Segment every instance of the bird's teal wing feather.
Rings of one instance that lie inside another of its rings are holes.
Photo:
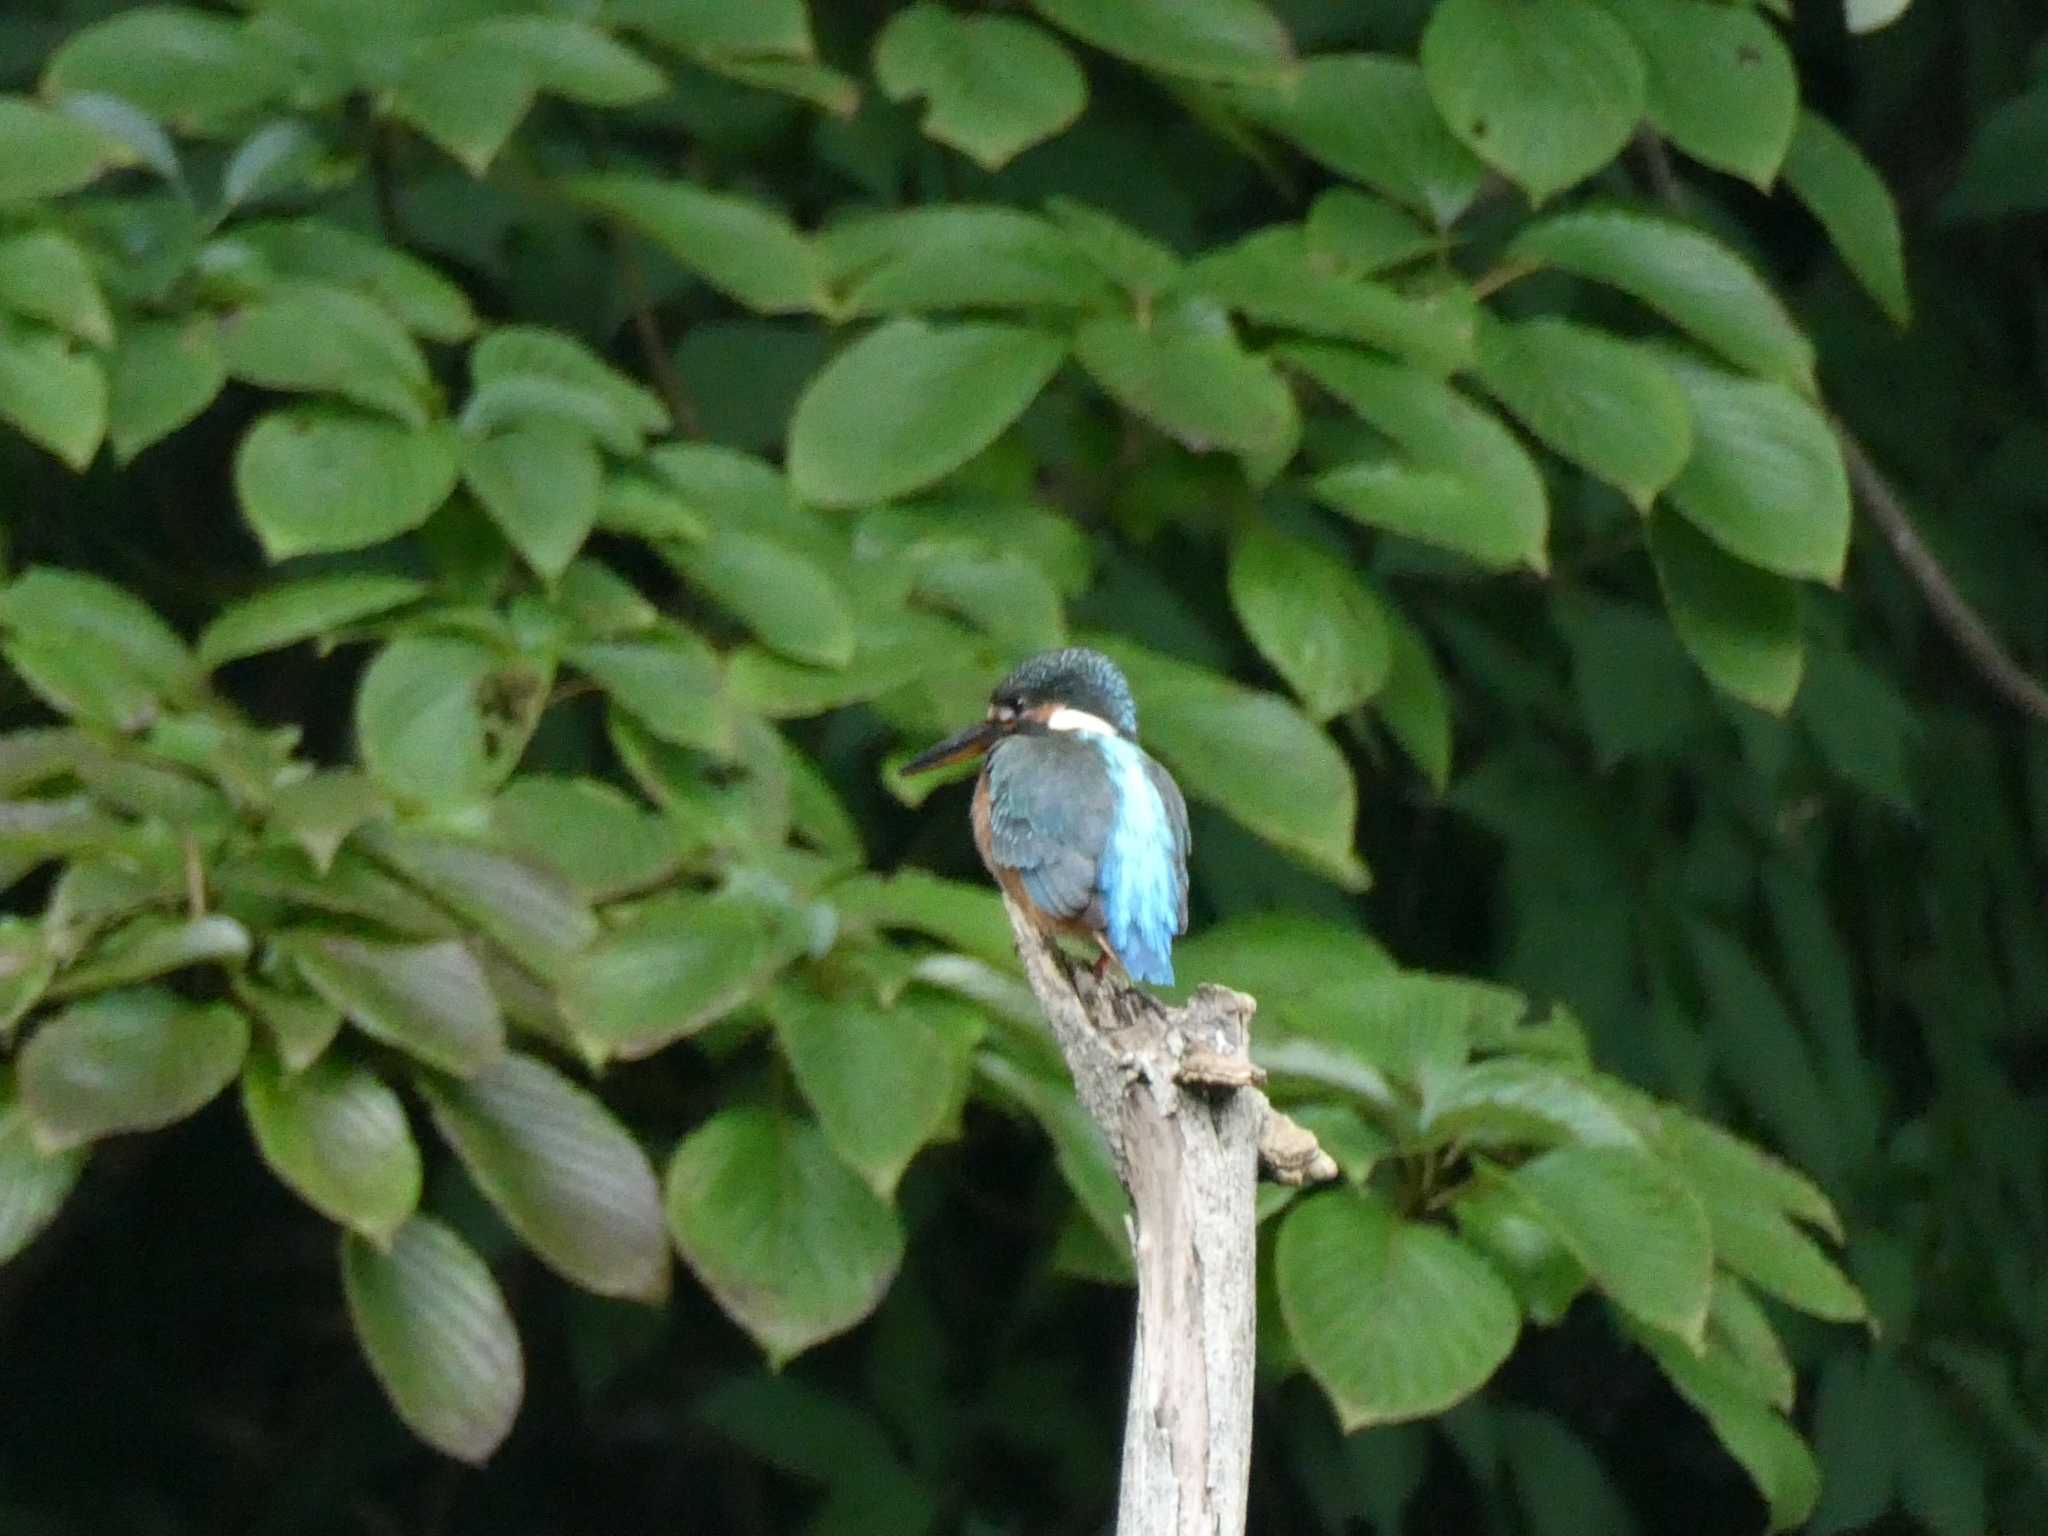
[[[998,863],[1018,871],[1027,894],[1048,915],[1099,922],[1098,871],[1115,812],[1115,792],[1106,763],[1097,748],[1070,734],[1008,736],[993,748],[988,762],[991,852]]]

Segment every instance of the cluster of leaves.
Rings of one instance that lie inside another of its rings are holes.
[[[94,476],[230,429],[233,505],[273,570],[195,606],[191,645],[127,590],[79,572],[34,567],[0,590],[0,655],[63,725],[0,738],[0,861],[26,899],[0,936],[11,1072],[0,1101],[0,1251],[16,1252],[54,1217],[97,1141],[187,1117],[237,1079],[258,1153],[344,1237],[342,1278],[359,1340],[400,1415],[431,1444],[475,1460],[499,1444],[521,1400],[521,1346],[492,1273],[446,1211],[422,1212],[421,1112],[504,1223],[546,1265],[598,1296],[662,1301],[671,1251],[777,1364],[868,1317],[903,1263],[905,1171],[975,1105],[1042,1125],[1071,1194],[1053,1256],[1067,1275],[1124,1276],[1122,1197],[1019,988],[993,896],[913,871],[882,877],[902,753],[980,710],[990,678],[1030,649],[1085,638],[1131,672],[1147,741],[1197,802],[1197,903],[1216,918],[1182,968],[1261,996],[1257,1052],[1348,1177],[1274,1216],[1265,1367],[1318,1381],[1347,1429],[1442,1414],[1590,1290],[1722,1440],[1788,1526],[1817,1499],[1774,1306],[1851,1322],[1866,1306],[1811,1233],[1842,1236],[1822,1188],[1685,1109],[1740,1110],[1838,1194],[1862,1176],[1894,1100],[1862,1064],[1849,969],[1795,819],[1807,751],[1870,794],[1901,801],[1911,711],[1852,651],[1840,605],[1850,499],[1808,340],[1736,219],[1637,196],[1622,158],[1642,132],[1755,190],[1789,187],[1886,315],[1907,317],[1902,239],[1889,194],[1851,141],[1803,105],[1790,49],[1767,15],[1712,0],[1449,0],[1369,23],[1281,16],[1251,0],[1039,0],[1036,19],[915,4],[872,18],[683,0],[619,0],[587,18],[509,4],[269,0],[240,14],[146,5],[62,34],[30,95],[0,97],[0,421]],[[1575,1004],[1528,1022],[1521,992],[1396,969],[1358,929],[1360,774],[1451,787],[1453,692],[1488,750],[1448,803],[1503,841],[1498,967],[1528,993]],[[324,767],[237,702],[238,680],[305,645],[370,647],[351,696],[351,762]],[[1854,1344],[1829,1357],[1820,1449],[1905,1395],[1950,1446],[1957,1421],[1929,1370]],[[717,1087],[700,1118],[621,1123],[586,1085],[679,1043]],[[1971,1469],[1929,1454],[1884,1481],[1964,1529]],[[2015,1393],[1979,1352],[1938,1357],[2027,1444]],[[1559,743],[1626,777],[1626,818]],[[1741,942],[1761,888],[1781,963]],[[1202,200],[1163,189],[1154,156],[1190,163]],[[1666,1101],[1592,1068],[1585,1036]]]

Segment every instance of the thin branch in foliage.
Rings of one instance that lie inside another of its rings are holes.
[[[2048,691],[2012,657],[1953,581],[1920,534],[1903,501],[1871,459],[1866,448],[1838,418],[1832,424],[1857,503],[1880,530],[1902,567],[1924,597],[1938,622],[1984,681],[2011,705],[2035,720],[2048,722]],[[1661,137],[1647,131],[1637,142],[1645,184],[1661,202],[1682,213],[1685,196]]]
[[[631,244],[631,238],[623,229],[613,228],[612,237],[622,285],[628,302],[635,338],[651,380],[667,408],[677,432],[690,436],[701,436],[700,421],[688,389],[674,365],[655,316],[640,261]]]
[[[1858,501],[1883,534],[1897,559],[1924,595],[1938,622],[1987,683],[2012,705],[2036,720],[2048,722],[2048,691],[2012,657],[1964,597],[1923,540],[1902,501],[1852,432],[1836,421],[1836,436]]]

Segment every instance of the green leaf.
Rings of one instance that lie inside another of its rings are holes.
[[[146,981],[194,965],[224,962],[237,967],[251,952],[249,931],[236,919],[217,914],[187,919],[145,913],[122,926],[54,978],[47,995],[58,998]]]
[[[843,293],[839,308],[852,315],[1012,307],[1102,308],[1114,302],[1115,293],[1080,241],[1049,220],[1014,209],[972,205],[937,205],[847,218],[820,236],[821,260],[832,288]]]
[[[1346,1431],[1437,1414],[1479,1389],[1510,1352],[1519,1331],[1519,1310],[1510,1288],[1479,1253],[1442,1227],[1402,1221],[1382,1199],[1362,1192],[1336,1191],[1301,1201],[1282,1221],[1275,1251],[1275,1275],[1281,1311],[1305,1365],[1330,1398]]]
[[[1605,165],[1623,149],[1643,115],[1646,89],[1645,61],[1626,32],[1601,10],[1580,0],[1446,0],[1432,13],[1421,42],[1420,61],[1432,97],[1451,130],[1473,153],[1519,185],[1539,204]]]
[[[1047,201],[1046,211],[1097,269],[1140,299],[1148,299],[1171,286],[1182,269],[1180,259],[1171,249],[1104,211],[1058,195]]]
[[[198,660],[210,670],[232,660],[280,649],[307,639],[324,638],[358,621],[410,603],[427,592],[425,583],[404,576],[339,573],[306,578],[269,588],[228,606],[202,632],[197,643]]]
[[[818,1126],[752,1106],[718,1111],[679,1145],[666,1180],[669,1227],[679,1252],[724,1311],[759,1343],[776,1366],[859,1322],[880,1302],[901,1263],[904,1237],[894,1211],[836,1159]]]
[[[1895,323],[1905,327],[1912,319],[1899,212],[1889,187],[1857,146],[1830,123],[1810,112],[1801,113],[1782,167],[1786,183],[1819,221],[1851,272]]]
[[[1441,229],[1453,224],[1478,196],[1486,167],[1452,135],[1433,103],[1421,68],[1407,58],[1367,54],[1324,54],[1306,60],[1287,83],[1235,92],[1231,99],[1256,120],[1294,141],[1306,154],[1340,175],[1348,176],[1429,217]]]
[[[1298,345],[1280,349],[1282,359],[1306,372],[1399,446],[1413,462],[1367,461],[1327,471],[1310,484],[1316,498],[1363,522],[1457,551],[1493,568],[1524,564],[1540,572],[1547,568],[1548,500],[1540,474],[1525,450],[1500,420],[1450,386],[1410,368],[1337,347]]]
[[[823,506],[847,506],[888,499],[921,488],[951,472],[993,442],[1026,409],[1058,367],[1065,349],[1054,337],[1019,327],[978,322],[939,326],[908,318],[885,323],[840,352],[811,382],[798,402],[791,426],[788,461],[791,479],[802,498]]]
[[[1130,1205],[1100,1128],[1081,1107],[1068,1079],[1032,1072],[993,1052],[982,1052],[976,1063],[979,1073],[1036,1119],[1052,1143],[1056,1167],[1087,1218],[1118,1261],[1128,1267]]]
[[[829,666],[845,666],[853,660],[856,637],[854,612],[848,597],[828,571],[799,547],[778,539],[727,531],[699,546],[671,548],[669,557],[692,583],[745,623],[766,644],[798,660]]]
[[[252,247],[265,265],[281,276],[348,288],[376,301],[412,332],[450,343],[466,338],[476,329],[476,316],[463,289],[427,263],[376,238],[321,218],[296,219],[235,225],[231,239],[237,244]]]
[[[1682,1341],[1667,1335],[1644,1333],[1644,1342],[1681,1396],[1707,1419],[1717,1438],[1743,1468],[1769,1505],[1771,1531],[1790,1530],[1803,1524],[1812,1511],[1820,1490],[1820,1473],[1806,1445],[1782,1417],[1745,1391],[1740,1379],[1712,1361],[1696,1358]]]
[[[83,471],[96,456],[108,423],[108,385],[101,367],[54,334],[24,331],[11,334],[0,332],[0,420],[11,424],[29,439],[52,453],[74,470]]]
[[[596,448],[586,434],[566,425],[540,421],[493,437],[465,440],[462,457],[463,481],[507,539],[533,569],[549,581],[558,578],[578,552],[596,522],[603,469]]]
[[[1583,1266],[1503,1183],[1468,1184],[1451,1207],[1461,1235],[1489,1259],[1509,1282],[1530,1319],[1544,1326],[1555,1326],[1584,1292],[1590,1280]]]
[[[830,999],[793,984],[776,990],[768,1006],[784,1053],[833,1150],[881,1196],[888,1199],[913,1156],[954,1118],[964,1095],[972,1031],[962,1026],[963,1005],[932,1000],[928,994],[908,993],[891,1008],[882,1008],[856,993]]]
[[[510,1053],[465,1083],[427,1077],[422,1083],[439,1128],[485,1195],[532,1250],[567,1279],[599,1294],[659,1304],[668,1295],[669,1269],[660,1188],[643,1151],[596,1098],[536,1059]]]
[[[491,806],[491,830],[502,842],[532,857],[555,864],[588,898],[601,899],[646,889],[666,879],[680,865],[681,845],[664,822],[613,786],[594,779],[524,775],[512,781]]]
[[[119,98],[182,131],[202,135],[222,129],[285,95],[291,84],[286,57],[262,45],[243,20],[173,5],[148,5],[127,10],[73,33],[49,62],[42,81],[45,94],[102,93]]]
[[[0,1075],[0,1265],[14,1258],[54,1220],[82,1172],[87,1154],[79,1147],[49,1153],[39,1148],[28,1114],[15,1094],[12,1080]]]
[[[302,1072],[322,1058],[341,1028],[341,1010],[313,993],[261,983],[242,973],[229,980],[236,1000],[268,1030],[277,1055],[288,1072]]]
[[[318,873],[326,874],[343,840],[364,822],[389,810],[382,796],[366,775],[352,770],[320,770],[279,787],[270,809],[272,827],[288,835],[303,848]]]
[[[1580,1073],[1520,1056],[1494,1056],[1467,1064],[1447,1079],[1425,1083],[1421,1128],[1435,1141],[1463,1140],[1478,1147],[1575,1144],[1642,1150],[1644,1139],[1619,1110],[1610,1105]]]
[[[1647,109],[1652,126],[1693,159],[1768,190],[1776,178],[1792,137],[1799,100],[1798,80],[1791,54],[1773,26],[1753,10],[1696,0],[1604,0],[1607,11],[1633,38],[1647,64]]]
[[[1374,710],[1429,784],[1440,793],[1446,788],[1450,776],[1452,744],[1449,704],[1442,676],[1422,634],[1400,614],[1387,610],[1390,646],[1390,667],[1386,682],[1374,700]]]
[[[1170,766],[1189,797],[1211,803],[1257,835],[1291,853],[1349,890],[1364,889],[1370,877],[1354,851],[1356,789],[1347,762],[1327,736],[1278,695],[1242,687],[1206,670],[1144,651],[1109,636],[1090,641],[1109,651],[1125,669],[1143,706],[1142,727],[1147,746]]]
[[[1736,560],[1700,534],[1687,520],[1660,510],[1649,519],[1651,552],[1664,598],[1682,644],[1714,686],[1733,697],[1776,715],[1788,710],[1798,690],[1804,657],[1798,589],[1793,582]]]
[[[381,649],[364,673],[355,701],[355,729],[364,762],[375,779],[394,794],[429,805],[464,805],[482,797],[510,765],[494,763],[483,713],[483,689],[498,666],[497,656],[476,641],[446,636],[404,634]]]
[[[86,121],[16,96],[0,96],[0,204],[21,203],[61,195],[90,183],[108,169],[132,163],[136,155],[127,146]]]
[[[1703,1340],[1711,1292],[1714,1257],[1706,1213],[1681,1178],[1653,1155],[1624,1146],[1562,1146],[1519,1167],[1507,1178],[1512,1187],[1609,1295],[1628,1311],[1697,1345]]]
[[[1850,491],[1840,451],[1825,416],[1797,393],[1782,384],[1747,379],[1673,355],[1666,365],[1684,392],[1695,427],[1693,454],[1668,493],[1669,499],[1694,526],[1739,560],[1778,574],[1839,585],[1845,565],[1851,521]]]
[[[1075,336],[1076,359],[1108,394],[1193,451],[1223,450],[1284,462],[1301,430],[1298,415],[1288,387],[1267,361],[1242,349],[1228,334],[1207,335],[1149,329],[1132,320],[1106,317],[1085,322]]]
[[[38,1148],[53,1153],[118,1132],[154,1130],[186,1118],[216,1096],[235,1076],[249,1044],[249,1023],[236,1009],[222,1004],[193,1005],[159,988],[143,987],[100,995],[74,1005],[36,1029],[18,1056],[19,1088]]]
[[[70,237],[44,228],[0,239],[0,309],[48,324],[104,349],[114,342],[114,322],[83,250]]]
[[[1814,349],[1769,288],[1743,260],[1706,233],[1668,219],[1624,210],[1595,208],[1554,215],[1528,227],[1507,247],[1508,260],[1559,268],[1628,293],[1740,367],[1812,392]]]
[[[432,384],[424,357],[403,327],[382,307],[352,291],[306,283],[283,285],[222,321],[221,351],[230,375],[267,388],[331,394],[372,409],[385,411],[414,428],[425,427]],[[320,345],[308,345],[308,337],[320,337]]]
[[[363,838],[372,853],[506,950],[516,961],[548,977],[597,936],[597,921],[588,904],[563,876],[549,866],[475,842],[418,829],[385,826],[368,829]]]
[[[774,913],[751,901],[691,894],[666,897],[646,904],[573,960],[559,981],[563,1011],[588,1045],[631,1060],[703,1029],[755,996],[788,950],[777,929]]]
[[[307,983],[366,1033],[456,1076],[472,1076],[497,1060],[504,1051],[504,1026],[498,1005],[472,953],[456,940],[411,944],[375,942],[330,934],[294,933],[277,941]]]
[[[859,874],[832,886],[828,898],[844,922],[855,928],[901,929],[919,933],[998,967],[1009,968],[1015,964],[1014,940],[998,894],[988,887],[943,879],[912,867],[903,867],[891,875]]]
[[[108,437],[116,457],[125,462],[199,415],[215,398],[226,381],[226,366],[220,354],[216,327],[209,320],[132,322],[124,327],[108,363]]]
[[[259,419],[241,443],[234,464],[235,491],[244,513],[271,561],[303,554],[365,548],[419,527],[445,501],[456,481],[457,463],[449,438],[439,430],[414,430],[395,422],[310,404],[273,412]]]
[[[2037,86],[2002,102],[1982,119],[1971,138],[1955,182],[1942,202],[1943,212],[1950,218],[1988,220],[2037,210],[2048,205],[2048,196],[2037,173],[2044,144],[2048,146],[2048,91]]]
[[[814,50],[808,13],[804,0],[754,0],[745,6],[734,6],[727,0],[613,0],[606,12],[620,24],[638,29],[664,44],[688,52],[808,59]]]
[[[666,406],[655,396],[571,338],[539,327],[514,326],[495,329],[470,351],[473,392],[460,420],[464,432],[485,433],[509,426],[544,422],[583,429],[614,453],[627,458],[639,453],[647,436],[664,432],[671,426]]]
[[[477,46],[459,33],[450,33],[429,46],[416,49],[383,98],[384,109],[443,148],[474,175],[483,176],[532,106],[540,84],[532,66],[509,51]]]
[[[328,1056],[291,1075],[266,1050],[251,1053],[242,1073],[242,1102],[261,1156],[274,1173],[321,1214],[378,1244],[386,1246],[415,1210],[421,1187],[420,1157],[400,1098],[369,1069]]]
[[[1485,388],[1549,448],[1615,486],[1641,511],[1680,474],[1693,452],[1694,428],[1685,393],[1657,353],[1631,342],[1564,319],[1542,317],[1517,323],[1483,318],[1478,332],[1478,378]]]
[[[1404,357],[1435,373],[1447,373],[1471,361],[1472,313],[1454,292],[1441,294],[1436,301],[1411,299],[1383,286],[1333,273],[1316,261],[1300,226],[1280,225],[1261,230],[1197,262],[1187,275],[1188,285],[1211,296],[1255,322],[1318,336],[1363,342]]]
[[[1089,44],[1145,67],[1170,74],[1217,81],[1262,81],[1284,75],[1293,62],[1292,43],[1282,22],[1256,0],[1034,0],[1035,7],[1050,20]]]
[[[823,296],[816,260],[808,240],[781,214],[751,199],[707,191],[685,183],[621,175],[581,177],[568,183],[568,192],[583,206],[608,215],[653,241],[678,263],[746,307],[764,313],[804,312],[820,308]]]
[[[341,1258],[345,1293],[353,1326],[375,1376],[400,1417],[424,1441],[447,1454],[474,1465],[486,1461],[509,1431],[525,1388],[523,1359],[516,1330],[489,1269],[453,1231],[424,1215],[414,1215],[397,1233],[386,1250],[352,1235],[344,1239]]]
[[[1383,606],[1345,562],[1316,545],[1255,527],[1243,532],[1232,547],[1228,581],[1233,607],[1255,646],[1302,701],[1312,718],[1321,722],[1365,702],[1385,684],[1391,667],[1391,645]]]
[[[728,701],[724,698],[717,660],[709,648],[693,633],[678,630],[649,641],[620,641],[578,646],[568,654],[570,662],[600,683],[615,701],[662,739],[719,756],[729,756],[734,748],[735,725]]]
[[[219,197],[223,213],[302,185],[314,168],[322,150],[321,142],[305,122],[297,119],[280,119],[255,130],[239,145],[222,170]]]
[[[1087,97],[1086,78],[1065,48],[1042,28],[1016,17],[960,15],[936,4],[918,3],[896,13],[875,44],[874,69],[883,93],[894,102],[922,96],[927,104],[920,126],[925,136],[958,149],[989,171],[997,170],[1020,153],[1067,128],[1082,113]]]
[[[1783,1412],[1790,1412],[1796,1396],[1797,1376],[1771,1321],[1748,1288],[1737,1277],[1724,1271],[1716,1273],[1710,1310],[1708,1351],[1738,1367],[1758,1396]]]
[[[84,573],[39,566],[31,568],[0,590],[0,626],[17,638],[64,653],[73,663],[101,676],[130,686],[146,699],[179,703],[193,699],[199,691],[200,673],[189,651],[171,628],[142,601],[106,580]],[[106,721],[124,727],[133,721]]]
[[[1332,187],[1316,196],[1303,227],[1308,258],[1316,265],[1355,276],[1368,276],[1409,263],[1440,248],[1439,237],[1411,214],[1392,203],[1347,187]]]
[[[526,65],[542,90],[585,106],[620,109],[665,94],[669,82],[660,69],[595,26],[563,16],[511,15],[487,18],[468,32],[468,48],[483,47]]]

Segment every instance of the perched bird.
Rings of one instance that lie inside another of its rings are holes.
[[[986,719],[935,745],[903,767],[907,775],[985,753],[972,801],[972,823],[979,854],[997,882],[1047,933],[1091,940],[1101,948],[1098,975],[1112,958],[1136,981],[1172,985],[1171,943],[1187,926],[1189,829],[1184,798],[1170,775],[1136,743],[1137,711],[1126,677],[1108,657],[1089,649],[1070,648],[1039,654],[1021,664],[994,689]]]

